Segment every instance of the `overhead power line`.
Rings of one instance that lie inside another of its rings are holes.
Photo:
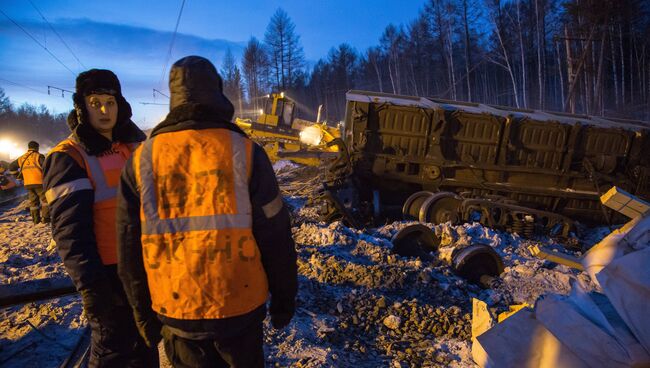
[[[41,47],[47,52],[60,64],[65,68],[72,74],[76,77],[76,73],[74,72],[57,57],[45,46],[42,44],[33,36],[26,30],[16,22],[3,11],[1,9],[0,12],[15,25],[19,28],[28,36]]]
[[[172,37],[167,55],[167,57],[162,70],[161,77],[159,82],[159,86],[161,86],[165,76],[167,67],[170,61],[173,48],[179,25],[184,7],[185,3],[185,0],[182,0],[181,8],[180,8],[175,27]]]
[[[48,93],[36,89],[22,84],[18,83],[2,78],[0,78],[0,81],[3,81],[10,84],[27,89],[31,90],[35,92],[43,94],[48,95]]]
[[[165,106],[169,106],[169,104],[168,103],[164,103],[148,102],[139,102],[140,104],[145,105],[154,105]]]
[[[29,0],[29,1],[32,6],[39,14],[43,20],[47,23],[50,28],[56,35],[65,46],[68,50],[81,66],[85,69],[87,69],[87,68],[80,60],[77,56],[61,36],[50,23],[36,6],[31,0]]]
[[[153,91],[153,95],[154,101],[156,97],[156,93],[157,93],[165,97],[169,98],[171,97],[166,94],[154,88]]]

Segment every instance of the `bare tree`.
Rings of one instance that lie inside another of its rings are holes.
[[[367,50],[366,55],[367,60],[372,66],[376,74],[379,91],[383,92],[382,74],[380,70],[381,56],[381,50],[377,47],[372,47]]]
[[[500,0],[491,0],[490,18],[493,28],[493,33],[499,46],[493,51],[497,58],[490,58],[490,61],[500,66],[505,69],[509,76],[513,91],[514,101],[516,107],[520,107],[518,89],[513,67],[510,58],[510,53],[506,44],[505,33],[504,15],[502,11]]]
[[[276,90],[286,90],[295,86],[295,80],[297,75],[303,67],[304,63],[304,52],[300,43],[300,38],[295,31],[295,25],[283,9],[278,8],[272,17],[265,33],[264,42],[266,44],[270,58],[271,71],[274,78],[274,82]]]
[[[224,93],[231,101],[235,107],[235,112],[236,116],[241,116],[243,109],[243,82],[239,68],[230,49],[227,49],[222,66],[223,86]]]
[[[244,50],[242,65],[244,77],[246,82],[249,102],[256,113],[262,106],[260,103],[261,96],[266,94],[268,82],[267,78],[269,66],[269,62],[267,54],[262,45],[256,38],[252,37]]]
[[[464,37],[464,45],[465,67],[467,91],[467,97],[468,101],[472,101],[471,78],[470,65],[472,64],[471,51],[471,43],[469,27],[469,17],[468,0],[462,0],[462,14]]]
[[[403,30],[389,23],[380,39],[380,44],[388,59],[388,71],[393,93],[401,94],[401,65],[400,61],[401,47],[405,36]]]

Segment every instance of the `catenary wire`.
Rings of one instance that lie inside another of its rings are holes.
[[[41,17],[48,25],[53,32],[60,40],[63,44],[77,61],[84,69],[88,69],[87,68],[80,60],[60,34],[59,34],[49,21],[48,21],[42,13],[31,0],[29,0],[30,3],[34,9],[38,12]]]
[[[176,22],[175,27],[170,44],[165,63],[164,63],[159,84],[159,86],[162,86],[163,81],[165,77],[167,66],[169,64],[171,57],[174,44],[181,18],[186,0],[182,0],[182,2]]]
[[[13,85],[31,90],[35,92],[47,95],[49,95],[48,93],[36,89],[22,84],[11,81],[0,77],[0,81],[4,81],[5,82]]]
[[[32,35],[4,12],[4,11],[0,10],[0,14],[1,13],[15,25],[19,28],[29,37],[47,52],[60,64],[65,68],[72,74],[75,76],[78,75],[73,71],[57,57],[45,46],[41,43]]]

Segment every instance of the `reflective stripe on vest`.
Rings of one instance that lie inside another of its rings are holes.
[[[252,227],[251,206],[248,194],[248,167],[246,153],[246,141],[238,133],[230,132],[233,157],[232,157],[235,199],[237,207],[237,214],[214,214],[207,216],[200,216],[166,219],[160,219],[158,212],[158,203],[154,186],[143,187],[142,202],[146,221],[142,227],[142,234],[158,234],[205,230],[216,230],[228,228],[248,228]],[[146,183],[153,183],[152,152],[154,138],[147,141],[143,144],[140,171],[141,180]]]
[[[46,191],[45,196],[48,203],[51,203],[55,200],[63,197],[77,191],[84,190],[93,190],[90,180],[85,178],[81,178],[62,184],[61,184]]]
[[[85,151],[79,147],[76,147],[79,152],[82,156],[89,171],[88,173],[93,185],[94,193],[94,202],[96,203],[113,199],[117,196],[117,186],[112,186],[108,184],[99,159],[95,156],[88,155]],[[112,166],[116,165],[112,162],[111,162]],[[103,157],[109,157],[113,155]],[[123,166],[125,162],[121,164]]]
[[[22,169],[21,169],[24,185],[33,185],[42,184],[43,180],[42,169],[41,165],[39,161],[40,155],[37,151],[29,151],[21,156],[18,161],[19,165]]]
[[[134,154],[134,168],[141,199],[141,222],[143,255],[153,310],[162,315],[179,319],[206,319],[225,318],[245,314],[265,303],[268,295],[268,285],[257,244],[252,233],[252,211],[248,189],[252,156],[252,142],[239,134],[225,129],[187,130],[160,134],[146,141]]]
[[[46,191],[46,198],[54,200],[62,197],[75,191],[91,189],[94,191],[93,218],[93,228],[98,251],[103,264],[110,265],[117,263],[116,236],[116,210],[117,206],[116,197],[121,171],[137,144],[114,143],[111,149],[97,156],[89,155],[71,136],[59,144],[52,152],[65,150],[65,147],[72,147],[81,157],[89,179],[79,179],[59,185]]]

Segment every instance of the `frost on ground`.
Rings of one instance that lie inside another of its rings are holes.
[[[0,207],[0,285],[17,283],[22,281],[55,277],[67,277],[64,269],[56,250],[55,245],[51,241],[51,229],[49,224],[33,224],[29,212],[29,202],[25,200],[15,200]]]
[[[70,296],[61,298],[9,307],[0,310],[0,367],[58,367],[78,341],[82,328],[86,323],[81,311],[81,302],[78,296]],[[51,238],[50,226],[46,224],[33,224],[28,210],[29,202],[20,198],[0,206],[0,288],[4,285],[14,285],[30,280],[67,277],[66,273]]]
[[[311,202],[320,183],[323,170],[284,163],[276,165],[280,186],[293,218],[292,230],[298,254],[299,290],[296,314],[289,326],[279,331],[273,329],[267,318],[264,338],[267,366],[290,367],[471,367],[471,298],[483,299],[495,311],[503,311],[512,303],[533,302],[544,293],[568,294],[571,279],[580,279],[589,289],[594,287],[585,273],[533,258],[527,249],[528,244],[538,243],[559,250],[562,246],[550,239],[524,240],[518,236],[492,230],[475,223],[459,226],[427,224],[442,238],[441,255],[449,247],[479,243],[491,246],[503,258],[505,270],[495,289],[485,290],[456,276],[444,260],[424,261],[391,253],[390,237],[413,222],[395,222],[373,229],[359,230],[348,228],[339,222],[319,223],[317,210]],[[36,366],[45,368],[59,366],[85,323],[78,297],[73,296],[44,302],[4,308],[0,325],[0,366],[17,367]],[[65,272],[54,249],[49,249],[49,228],[44,225],[31,226],[27,213],[16,203],[0,208],[2,278],[0,285],[38,278],[63,276]],[[605,233],[599,230],[587,234],[590,244],[597,242]]]
[[[42,302],[31,303],[7,308],[0,310],[0,366],[7,367],[58,367],[75,347],[83,331],[86,321],[81,312],[82,308],[81,301],[78,296],[69,296]]]

